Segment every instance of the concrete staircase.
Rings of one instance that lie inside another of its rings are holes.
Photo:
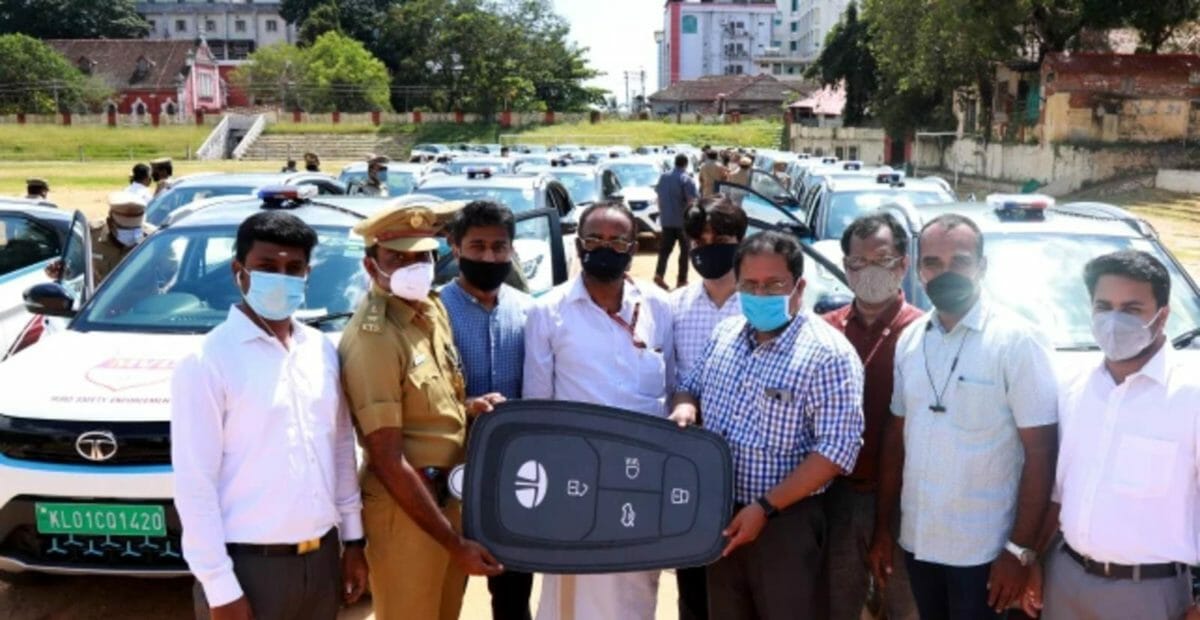
[[[395,137],[372,134],[271,134],[267,133],[258,137],[248,150],[243,159],[250,160],[269,160],[282,162],[290,157],[299,161],[305,152],[314,152],[324,161],[345,161],[360,160],[370,153],[386,155],[395,159],[403,159],[407,157],[412,145],[411,138],[404,136]]]

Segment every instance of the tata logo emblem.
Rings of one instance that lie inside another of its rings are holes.
[[[548,485],[546,471],[540,463],[533,459],[522,464],[517,473],[517,478],[515,484],[515,494],[520,505],[527,509],[534,509],[544,501]]]
[[[78,454],[85,459],[96,462],[108,461],[116,455],[118,447],[114,434],[108,431],[90,431],[82,434],[76,439],[75,446]]]

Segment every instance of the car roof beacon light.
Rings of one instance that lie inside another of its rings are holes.
[[[1054,206],[1055,202],[1054,198],[1046,195],[1038,194],[991,194],[987,196],[987,203],[1001,219],[1020,220],[1043,220],[1045,216],[1045,211]]]

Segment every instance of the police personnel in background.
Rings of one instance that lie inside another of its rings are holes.
[[[500,399],[490,395],[465,404],[465,384],[446,311],[432,288],[437,229],[435,213],[423,206],[387,208],[354,228],[367,244],[363,264],[372,281],[371,290],[348,324],[339,346],[343,385],[365,449],[367,466],[362,478],[363,514],[375,614],[380,620],[416,618],[449,620],[458,618],[468,575],[498,575],[503,568],[484,547],[461,536],[461,504],[449,496],[446,479],[451,468],[463,462],[467,416],[487,411]]]
[[[25,199],[36,200],[48,200],[49,187],[46,180],[39,178],[31,178],[26,181],[27,194]]]
[[[154,231],[154,227],[144,222],[146,203],[143,199],[127,192],[113,192],[108,196],[109,214],[107,219],[91,222],[90,229],[93,258],[94,280],[96,286],[147,236]],[[46,275],[55,281],[61,276],[62,260],[56,260],[46,267]]]
[[[150,161],[151,177],[155,184],[154,193],[155,196],[170,188],[173,181],[173,164],[172,159],[168,157],[164,157]]]
[[[305,162],[305,168],[307,172],[320,172],[320,160],[317,154],[312,152],[306,152],[303,157]]]
[[[364,183],[356,184],[350,193],[354,195],[384,198],[388,197],[389,191],[386,183],[387,177],[387,166],[390,160],[387,156],[370,156],[367,161],[367,178]]]
[[[125,191],[138,197],[148,203],[154,195],[151,189],[152,178],[150,167],[142,162],[134,165],[131,171],[130,184]]]

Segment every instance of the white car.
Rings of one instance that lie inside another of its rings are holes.
[[[23,301],[23,293],[35,284],[48,281],[45,271],[47,265],[60,257],[66,244],[74,213],[56,208],[52,203],[14,198],[0,198],[0,361],[35,339],[44,327],[43,319],[28,312]]]
[[[205,333],[223,321],[240,296],[230,272],[237,228],[246,217],[265,208],[287,209],[311,225],[320,237],[313,254],[306,306],[295,315],[335,339],[367,290],[368,282],[361,266],[364,244],[351,227],[391,201],[366,198],[323,197],[318,201],[305,200],[297,188],[281,188],[257,198],[218,201],[180,214],[135,249],[94,293],[88,283],[89,260],[83,273],[70,272],[63,282],[38,284],[29,294],[31,309],[72,319],[65,330],[48,336],[0,365],[0,389],[5,395],[0,424],[0,572],[156,576],[183,576],[188,572],[180,552],[180,523],[173,504],[169,434],[171,373],[178,360],[198,347]],[[81,243],[67,243],[65,263],[87,254],[91,241],[83,234]],[[551,226],[549,214],[537,213],[518,223],[532,229]],[[554,244],[553,271],[566,279],[560,236]]]

